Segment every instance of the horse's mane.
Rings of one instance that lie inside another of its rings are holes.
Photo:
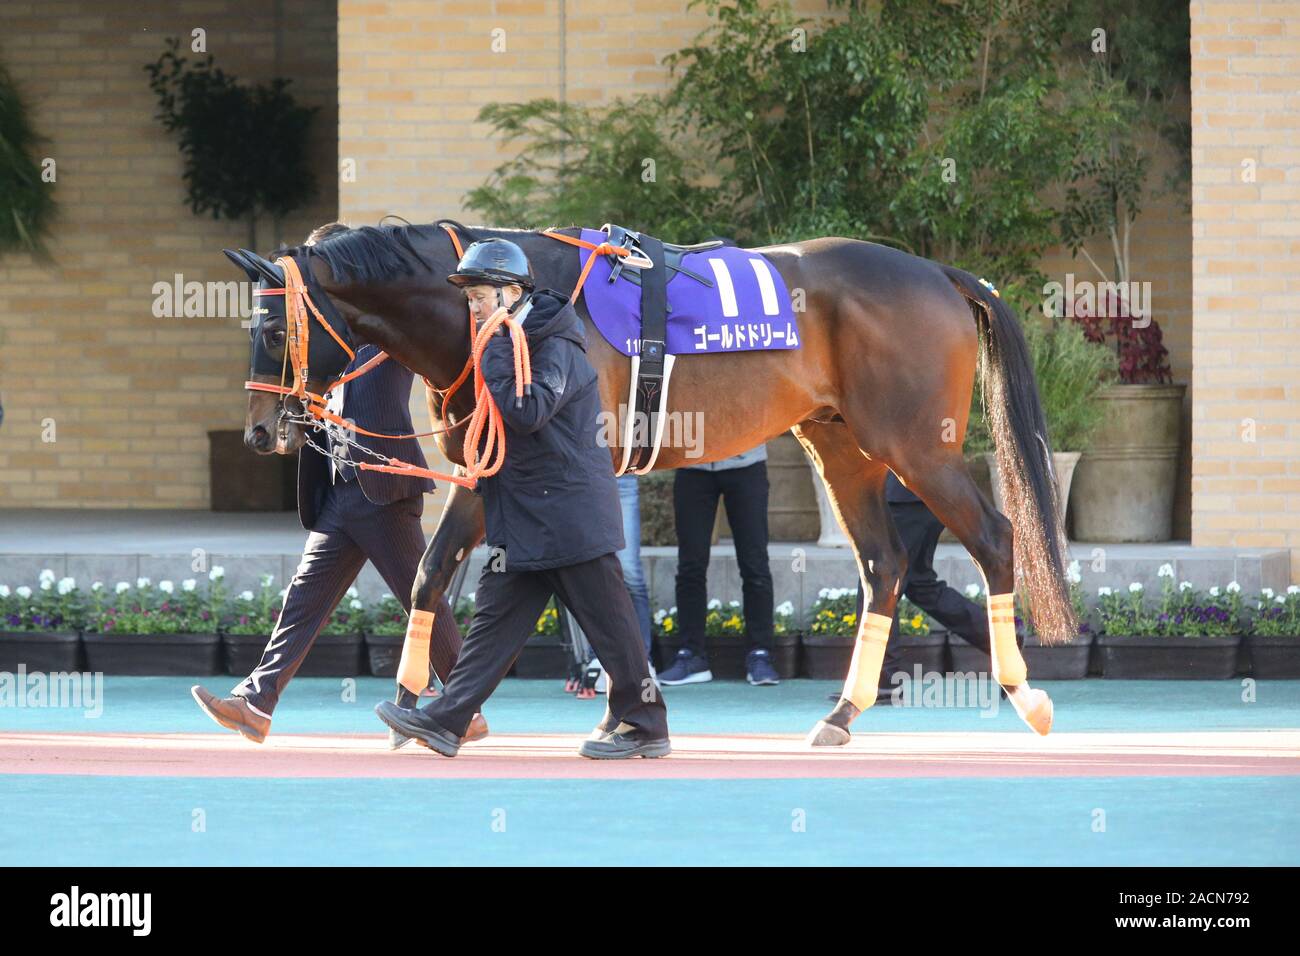
[[[418,271],[431,272],[435,268],[419,247],[428,248],[428,240],[441,238],[447,242],[445,231],[441,228],[444,223],[455,230],[465,245],[489,236],[516,237],[535,234],[536,230],[468,227],[454,220],[442,219],[430,224],[418,225],[402,220],[398,224],[385,221],[400,217],[387,216],[376,226],[349,227],[342,224],[331,224],[314,231],[313,236],[320,236],[306,245],[283,248],[274,252],[272,258],[300,253],[320,256],[329,266],[332,273],[337,279],[358,282],[374,282],[415,275]]]

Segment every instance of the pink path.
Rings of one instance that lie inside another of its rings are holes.
[[[576,757],[580,737],[564,735],[497,735],[464,747],[456,759],[445,759],[413,744],[398,753],[387,752],[385,738],[378,735],[278,735],[259,747],[233,734],[146,734],[0,733],[0,775],[23,774],[196,777],[538,779],[775,779],[953,777],[1289,776],[1300,775],[1300,730],[1190,733],[1077,733],[1038,738],[1029,734],[979,733],[859,734],[844,749],[812,750],[794,735],[685,735],[674,738],[674,755],[665,759],[601,762]]]

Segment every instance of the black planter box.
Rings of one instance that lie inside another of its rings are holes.
[[[396,677],[406,634],[381,635],[366,633],[364,638],[370,674],[379,677]]]
[[[5,632],[0,632],[0,671],[15,673],[22,664],[27,672],[74,672],[80,670],[81,660],[81,646],[80,635],[76,632]]]
[[[943,672],[945,668],[945,648],[948,643],[948,635],[946,631],[937,630],[927,635],[899,635],[900,670],[910,678],[914,675],[916,666],[920,665],[922,674]]]
[[[844,681],[848,671],[857,635],[811,635],[805,634],[802,639],[802,675],[811,679]]]
[[[745,659],[750,647],[748,635],[731,636],[707,638],[709,668],[714,678],[724,680],[744,680],[747,676]],[[792,679],[799,674],[800,641],[801,635],[797,632],[775,635],[771,657],[773,665],[781,679]],[[657,635],[656,640],[658,655],[656,666],[661,670],[669,668],[683,643],[679,635]]]
[[[248,676],[259,663],[266,645],[269,640],[269,635],[255,634],[228,634],[222,634],[224,667],[227,674],[242,677]]]
[[[1230,679],[1236,674],[1238,647],[1241,641],[1240,636],[1220,637],[1144,637],[1102,635],[1097,638],[1103,678],[1118,679]]]
[[[1025,659],[1030,679],[1053,680],[1085,679],[1088,675],[1094,640],[1094,634],[1079,634],[1071,643],[1058,645],[1043,645],[1036,634],[1026,637],[1022,652]]]
[[[1248,652],[1252,676],[1259,678],[1282,679],[1300,679],[1300,636],[1278,636],[1268,637],[1252,635],[1245,639]]]
[[[534,634],[526,643],[515,662],[513,672],[515,677],[527,679],[566,679],[569,675],[572,662],[572,654],[561,635],[538,635]]]
[[[219,634],[109,634],[89,631],[82,636],[87,670],[112,675],[201,676],[222,674],[221,641]]]
[[[298,671],[298,676],[317,677],[348,677],[366,674],[364,659],[365,651],[362,633],[337,635],[321,633],[317,638]]]
[[[991,673],[991,658],[988,653],[970,644],[959,637],[953,637],[948,643],[948,656],[949,664],[947,668],[948,672],[977,673]]]

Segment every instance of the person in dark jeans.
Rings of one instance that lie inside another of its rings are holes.
[[[671,686],[712,681],[705,635],[708,569],[718,498],[722,497],[733,536],[742,585],[744,615],[750,646],[746,656],[747,679],[751,685],[777,685],[780,679],[772,663],[774,594],[768,555],[768,485],[765,444],[723,461],[677,469],[674,488],[675,523],[679,549],[676,582],[676,598],[683,644],[671,666],[659,675],[660,683]]]
[[[938,577],[933,565],[936,548],[944,526],[928,507],[890,472],[886,480],[886,496],[891,515],[907,552],[908,565],[901,594],[947,629],[986,653],[990,652],[989,626],[986,608],[970,600]],[[878,703],[889,701],[896,686],[893,676],[902,670],[899,618],[896,610],[881,670]],[[856,619],[861,621],[864,601],[864,587],[858,582]],[[830,699],[838,700],[842,695],[836,691]]]
[[[486,542],[491,552],[476,589],[475,617],[442,695],[423,708],[404,708],[385,700],[375,712],[391,728],[446,756],[455,756],[469,722],[507,673],[552,594],[559,598],[583,630],[609,677],[606,714],[578,752],[593,760],[664,756],[671,752],[665,703],[649,672],[637,618],[617,554],[625,546],[621,505],[609,449],[599,438],[600,389],[598,375],[587,360],[584,328],[571,302],[557,291],[535,290],[532,269],[522,249],[508,240],[493,238],[471,244],[449,281],[463,290],[476,322],[485,322],[504,307],[522,324],[531,359],[532,383],[524,396],[517,396],[512,344],[503,324],[482,351],[481,374],[505,424],[505,459],[497,474],[479,479],[474,491],[483,498]]]

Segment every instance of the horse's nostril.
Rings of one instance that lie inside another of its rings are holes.
[[[259,449],[263,449],[269,446],[270,434],[264,426],[258,425],[251,429],[248,443],[253,447]]]

